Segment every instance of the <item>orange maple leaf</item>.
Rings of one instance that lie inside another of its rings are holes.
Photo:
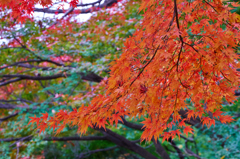
[[[171,131],[172,138],[174,139],[175,136],[178,135],[180,141],[180,134],[182,134],[179,130],[178,128],[177,130]]]
[[[223,112],[219,110],[217,110],[213,113],[213,117],[218,118],[220,115],[221,117],[221,115]]]
[[[113,114],[112,116],[112,120],[115,121],[116,126],[117,128],[118,120],[119,120],[123,122],[122,119],[119,114]]]
[[[221,123],[226,123],[234,121],[234,119],[232,119],[232,116],[226,115],[224,116],[220,116],[219,120],[220,120]]]
[[[28,126],[31,122],[32,123],[36,122],[38,126],[41,119],[36,117],[36,114],[35,117],[28,117],[31,119],[29,123],[28,122]]]
[[[188,133],[192,133],[192,135],[194,130],[190,127],[192,126],[188,126],[184,128],[183,132],[188,136]]]
[[[180,128],[181,127],[185,126],[184,127],[186,126],[185,121],[187,119],[183,119],[179,124]]]

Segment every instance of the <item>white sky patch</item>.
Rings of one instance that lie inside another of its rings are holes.
[[[39,20],[43,19],[45,17],[54,19],[58,18],[57,19],[61,18],[64,14],[65,13],[60,13],[56,15],[57,14],[52,14],[40,12],[34,12],[33,15],[34,19]],[[84,22],[91,18],[92,13],[88,13],[86,14],[79,14],[75,16],[74,15],[74,19],[77,19],[78,22]],[[63,2],[56,4],[51,7],[50,9],[56,10],[61,4],[63,7],[64,10],[65,8],[66,12],[70,7],[69,3]],[[83,3],[81,4],[92,3],[98,1],[96,0],[80,0],[78,1]],[[75,10],[82,9],[86,9],[92,6],[87,6],[85,7],[76,7]],[[40,5],[38,4],[34,7],[39,8],[44,8]],[[60,1],[54,0],[53,1],[53,3],[59,2]],[[102,0],[101,4],[105,1],[103,0]],[[69,0],[66,2],[70,2]],[[62,8],[62,7],[60,8],[61,10]]]
[[[57,21],[57,19],[60,19],[64,14],[65,13],[53,14],[46,13],[40,12],[33,12],[33,14],[32,15],[34,20],[39,21],[37,20],[42,20],[45,18],[53,19],[53,21]],[[90,19],[90,17],[94,14],[96,14],[96,12],[92,12],[94,13],[81,14],[77,14],[72,16],[71,21],[76,20],[81,23],[84,22],[85,22]],[[67,11],[70,7],[69,3],[63,2],[59,2],[59,0],[53,0],[53,6],[49,6],[50,8],[48,9],[57,10],[58,8],[60,9],[63,9]],[[79,3],[80,5],[82,1],[82,4],[85,4],[96,2],[98,0],[79,0]],[[4,44],[5,42],[5,46],[8,42],[8,39],[3,39],[5,38],[1,39],[0,40],[0,46]],[[120,12],[125,8],[121,8],[121,7],[117,9],[119,10],[110,9],[111,11],[110,13],[114,14],[114,12],[116,12],[120,11]],[[82,9],[88,9],[89,7],[93,7],[90,5],[89,6],[83,7],[76,7],[75,10]],[[40,8],[40,9],[44,8],[40,5],[38,4],[34,6],[36,7],[34,8]],[[16,25],[15,30],[16,28],[17,30],[16,26],[17,27],[21,28],[20,25]],[[102,0],[100,4],[104,3],[105,0]],[[122,6],[122,4],[120,3],[117,4],[120,6]],[[72,0],[67,0],[67,2],[70,2]],[[98,4],[98,3],[94,5],[97,6]],[[59,7],[59,6],[63,6],[60,8]],[[122,2],[127,1],[125,0]]]
[[[33,12],[32,17],[33,15],[34,20],[39,21],[37,20],[41,20],[45,18],[48,18],[56,20],[61,18],[64,14],[65,13],[53,14],[46,13],[40,12]],[[79,14],[75,16],[73,16],[72,20],[77,20],[79,22],[87,22],[85,21],[89,20],[93,13],[88,13],[86,14]],[[64,2],[60,2],[61,3],[58,3],[50,7],[50,9],[56,10],[61,5],[63,6],[63,10],[64,9],[67,11],[70,7],[69,3]],[[83,4],[96,2],[98,0],[80,0],[78,1],[83,3]],[[0,39],[0,46],[4,44],[6,45],[8,41],[10,40],[2,38],[4,39]],[[81,9],[85,8],[85,9],[90,7],[92,6],[89,6],[85,7],[77,7],[74,9]],[[40,5],[38,4],[34,6],[36,7],[34,8],[44,8]],[[53,3],[59,2],[60,1],[56,0],[53,0]],[[66,2],[70,2],[69,0]],[[102,2],[103,4],[104,0]],[[16,27],[18,26],[17,24]],[[20,24],[19,27],[20,29]],[[62,9],[61,7],[60,9]]]

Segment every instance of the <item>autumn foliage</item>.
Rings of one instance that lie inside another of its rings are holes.
[[[163,141],[181,134],[193,133],[191,126],[185,124],[185,121],[197,118],[201,120],[202,124],[208,126],[215,125],[215,120],[219,120],[223,123],[231,122],[233,119],[221,111],[221,105],[224,100],[230,103],[235,100],[234,91],[239,87],[239,74],[236,69],[240,67],[238,60],[240,56],[235,52],[239,45],[240,35],[239,28],[240,16],[234,13],[231,13],[228,5],[224,5],[220,0],[196,0],[192,1],[182,0],[166,0],[162,1],[154,0],[143,0],[138,12],[143,12],[143,18],[133,36],[128,38],[124,44],[123,53],[120,58],[111,63],[111,68],[110,77],[100,83],[100,87],[105,87],[105,92],[94,97],[89,105],[84,105],[70,112],[63,110],[56,113],[55,116],[49,117],[47,113],[39,118],[35,117],[31,117],[31,123],[36,122],[41,132],[49,127],[55,129],[58,134],[66,125],[77,126],[79,133],[85,133],[89,127],[104,128],[108,125],[118,124],[124,116],[137,119],[144,116],[142,139],[145,140],[157,139],[161,134],[163,137]],[[186,112],[187,118],[182,119],[181,109]],[[33,10],[26,10],[27,15]],[[28,7],[24,3],[20,3],[24,7]]]

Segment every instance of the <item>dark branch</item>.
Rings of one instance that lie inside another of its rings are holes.
[[[197,158],[197,159],[201,159],[201,157],[190,150],[191,149],[186,148],[186,151],[189,156],[193,156]]]
[[[31,80],[50,80],[55,79],[66,76],[63,74],[58,74],[50,76],[35,76],[25,75],[15,74],[11,74],[9,75],[0,75],[0,77],[15,78],[20,78],[20,80],[26,79]],[[1,83],[0,85],[1,87]]]
[[[9,49],[25,49],[21,47],[2,47],[4,48],[0,48],[0,50]]]
[[[191,120],[187,120],[185,121],[186,123],[196,127],[196,128],[200,128],[202,126],[201,121],[199,118],[193,119],[192,117]],[[183,110],[180,110],[178,113],[180,114],[182,118],[187,118],[187,111]]]
[[[117,3],[117,0],[106,0],[104,3],[99,5],[95,7],[90,7],[86,9],[75,9],[76,13],[81,14],[92,13],[93,11],[97,11],[102,8],[105,8],[110,7],[115,3]],[[61,13],[65,13],[65,11],[61,9],[56,10],[45,8],[36,8],[35,7],[34,12],[40,12],[52,14]],[[97,2],[85,4],[79,4],[77,5],[78,7],[83,6],[87,6],[99,3],[99,1],[97,1]]]
[[[17,78],[15,79],[14,79],[6,81],[0,83],[0,87],[3,86],[7,85],[11,83],[17,82],[21,80],[21,78]]]
[[[7,81],[0,82],[0,87],[3,86],[7,85],[11,83],[17,82],[23,80],[50,80],[64,77],[69,76],[71,75],[69,74],[65,74],[61,73],[63,74],[58,74],[50,76],[38,76],[22,75],[17,74],[7,75],[0,75],[0,77],[7,78],[14,78],[16,79],[12,79]],[[95,82],[100,82],[103,78],[93,73],[88,73],[86,76],[84,73],[80,73],[82,81],[83,80],[85,80]]]
[[[22,61],[18,62],[5,66],[1,67],[0,70],[1,70],[14,66],[16,66],[26,63],[38,62],[39,63],[44,62],[48,62],[54,64],[58,66],[64,66],[64,64],[62,64],[55,62],[51,60],[28,60],[26,61]]]
[[[46,137],[42,139],[45,141],[84,141],[99,140],[107,140],[107,137],[105,136],[87,136],[85,137]],[[10,142],[15,141],[19,142],[20,141],[30,141],[33,137],[33,135],[29,135],[29,136],[17,138],[10,138],[0,139],[0,142]]]
[[[165,159],[170,159],[170,158],[166,151],[159,142],[158,139],[156,142],[153,138],[152,141],[154,143],[157,153],[163,157]],[[134,129],[143,131],[144,130],[143,126],[145,125],[141,124],[137,124],[133,123],[127,121],[122,117],[123,122],[119,121],[121,123],[130,128],[133,128]]]
[[[107,140],[107,137],[105,136],[86,136],[84,137],[47,137],[42,140],[47,141],[66,141],[75,140],[82,141],[80,140],[84,141],[99,140]]]
[[[22,108],[22,109],[26,108],[26,109],[31,107],[27,106],[19,106],[11,104],[6,103],[4,104],[0,103],[0,109],[11,109]],[[32,109],[37,109],[37,107],[33,107]]]
[[[153,144],[154,143],[156,150],[156,152],[160,155],[162,155],[160,156],[164,159],[170,159],[170,158],[166,151],[159,141],[154,139],[152,139]]]
[[[128,140],[122,136],[108,129],[100,128],[96,128],[96,127],[93,129],[98,130],[100,131],[107,136],[107,139],[122,147],[124,147],[136,153],[145,158],[150,159],[157,159],[157,157],[156,157],[140,146],[129,140]]]
[[[184,156],[182,152],[178,147],[174,141],[173,141],[170,137],[169,142],[177,152],[179,157],[179,159],[184,159]]]
[[[235,91],[235,96],[240,96],[240,91]]]
[[[14,36],[16,35],[12,35],[15,40],[20,44],[22,48],[26,50],[32,54],[37,58],[41,60],[42,60],[42,58],[32,51],[25,45],[20,42],[17,37]]]
[[[126,119],[122,117],[122,121],[119,121],[119,123],[123,124],[128,127],[131,128],[138,130],[139,130],[143,131],[144,129],[143,127],[143,129],[141,128],[145,125],[141,124],[137,124],[126,121]]]
[[[79,159],[88,157],[90,155],[94,153],[105,151],[107,151],[115,149],[119,147],[118,145],[115,146],[107,148],[94,150],[83,153],[81,153],[78,157]]]
[[[0,123],[4,121],[9,119],[18,115],[18,111],[17,113],[15,113],[3,118],[0,118]]]
[[[90,6],[97,4],[97,3],[100,4],[102,0],[99,0],[91,3],[77,4],[78,7],[83,7],[88,6],[92,5]]]
[[[39,69],[44,70],[42,71],[47,70],[52,70],[55,68],[49,67],[41,67],[33,65],[27,64],[19,64],[16,66],[20,67],[32,69],[32,68]]]

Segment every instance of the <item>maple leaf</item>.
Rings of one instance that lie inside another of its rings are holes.
[[[220,116],[219,120],[220,120],[221,123],[226,123],[234,121],[234,119],[232,119],[232,116],[226,115],[224,116]]]
[[[63,123],[60,127],[59,125],[58,128],[56,132],[56,135],[60,133],[65,127],[65,125]],[[43,130],[45,130],[44,128]]]
[[[103,127],[106,131],[105,126],[107,124],[106,119],[101,118],[101,119],[98,120],[98,124],[97,122],[99,128]]]
[[[191,126],[188,126],[184,128],[183,132],[188,136],[188,133],[192,133],[193,135],[193,128],[192,130]]]
[[[208,117],[204,117],[203,119],[202,117],[202,124],[207,126],[208,128],[212,126],[210,125],[214,125],[215,127],[215,120]]]
[[[41,119],[36,117],[36,114],[35,117],[28,117],[31,119],[29,123],[28,122],[28,126],[31,122],[32,123],[36,122],[38,126]]]
[[[174,138],[177,134],[178,136],[180,141],[180,134],[182,134],[178,128],[177,130],[171,131],[171,135],[174,140]]]
[[[195,118],[195,112],[193,110],[189,110],[187,114],[187,117],[188,119]]]
[[[43,116],[41,117],[45,122],[48,118],[48,113],[42,113]]]
[[[42,121],[38,126],[37,129],[40,129],[39,133],[46,131],[45,130],[48,126],[48,124],[47,123]]]
[[[219,110],[217,110],[213,113],[213,117],[218,118],[220,115],[221,117],[221,115],[223,112]]]
[[[119,114],[113,114],[112,116],[112,120],[114,120],[116,125],[117,128],[118,120],[119,120],[123,122],[122,119]]]
[[[152,135],[150,135],[150,129],[145,129],[145,132],[144,130],[141,136],[141,141],[145,140],[149,140],[150,141],[152,137]]]
[[[180,128],[181,127],[185,126],[184,127],[187,125],[185,123],[186,119],[185,119],[181,120],[181,122],[179,124]]]
[[[152,125],[152,120],[149,118],[145,118],[145,121],[140,122],[144,124],[145,125],[141,128],[144,129],[146,126],[151,125]]]
[[[209,123],[209,127],[212,125],[216,126],[215,125],[215,120],[213,119],[211,119]]]
[[[164,132],[163,136],[162,143],[166,140],[168,141],[171,136],[172,135],[168,132]]]

